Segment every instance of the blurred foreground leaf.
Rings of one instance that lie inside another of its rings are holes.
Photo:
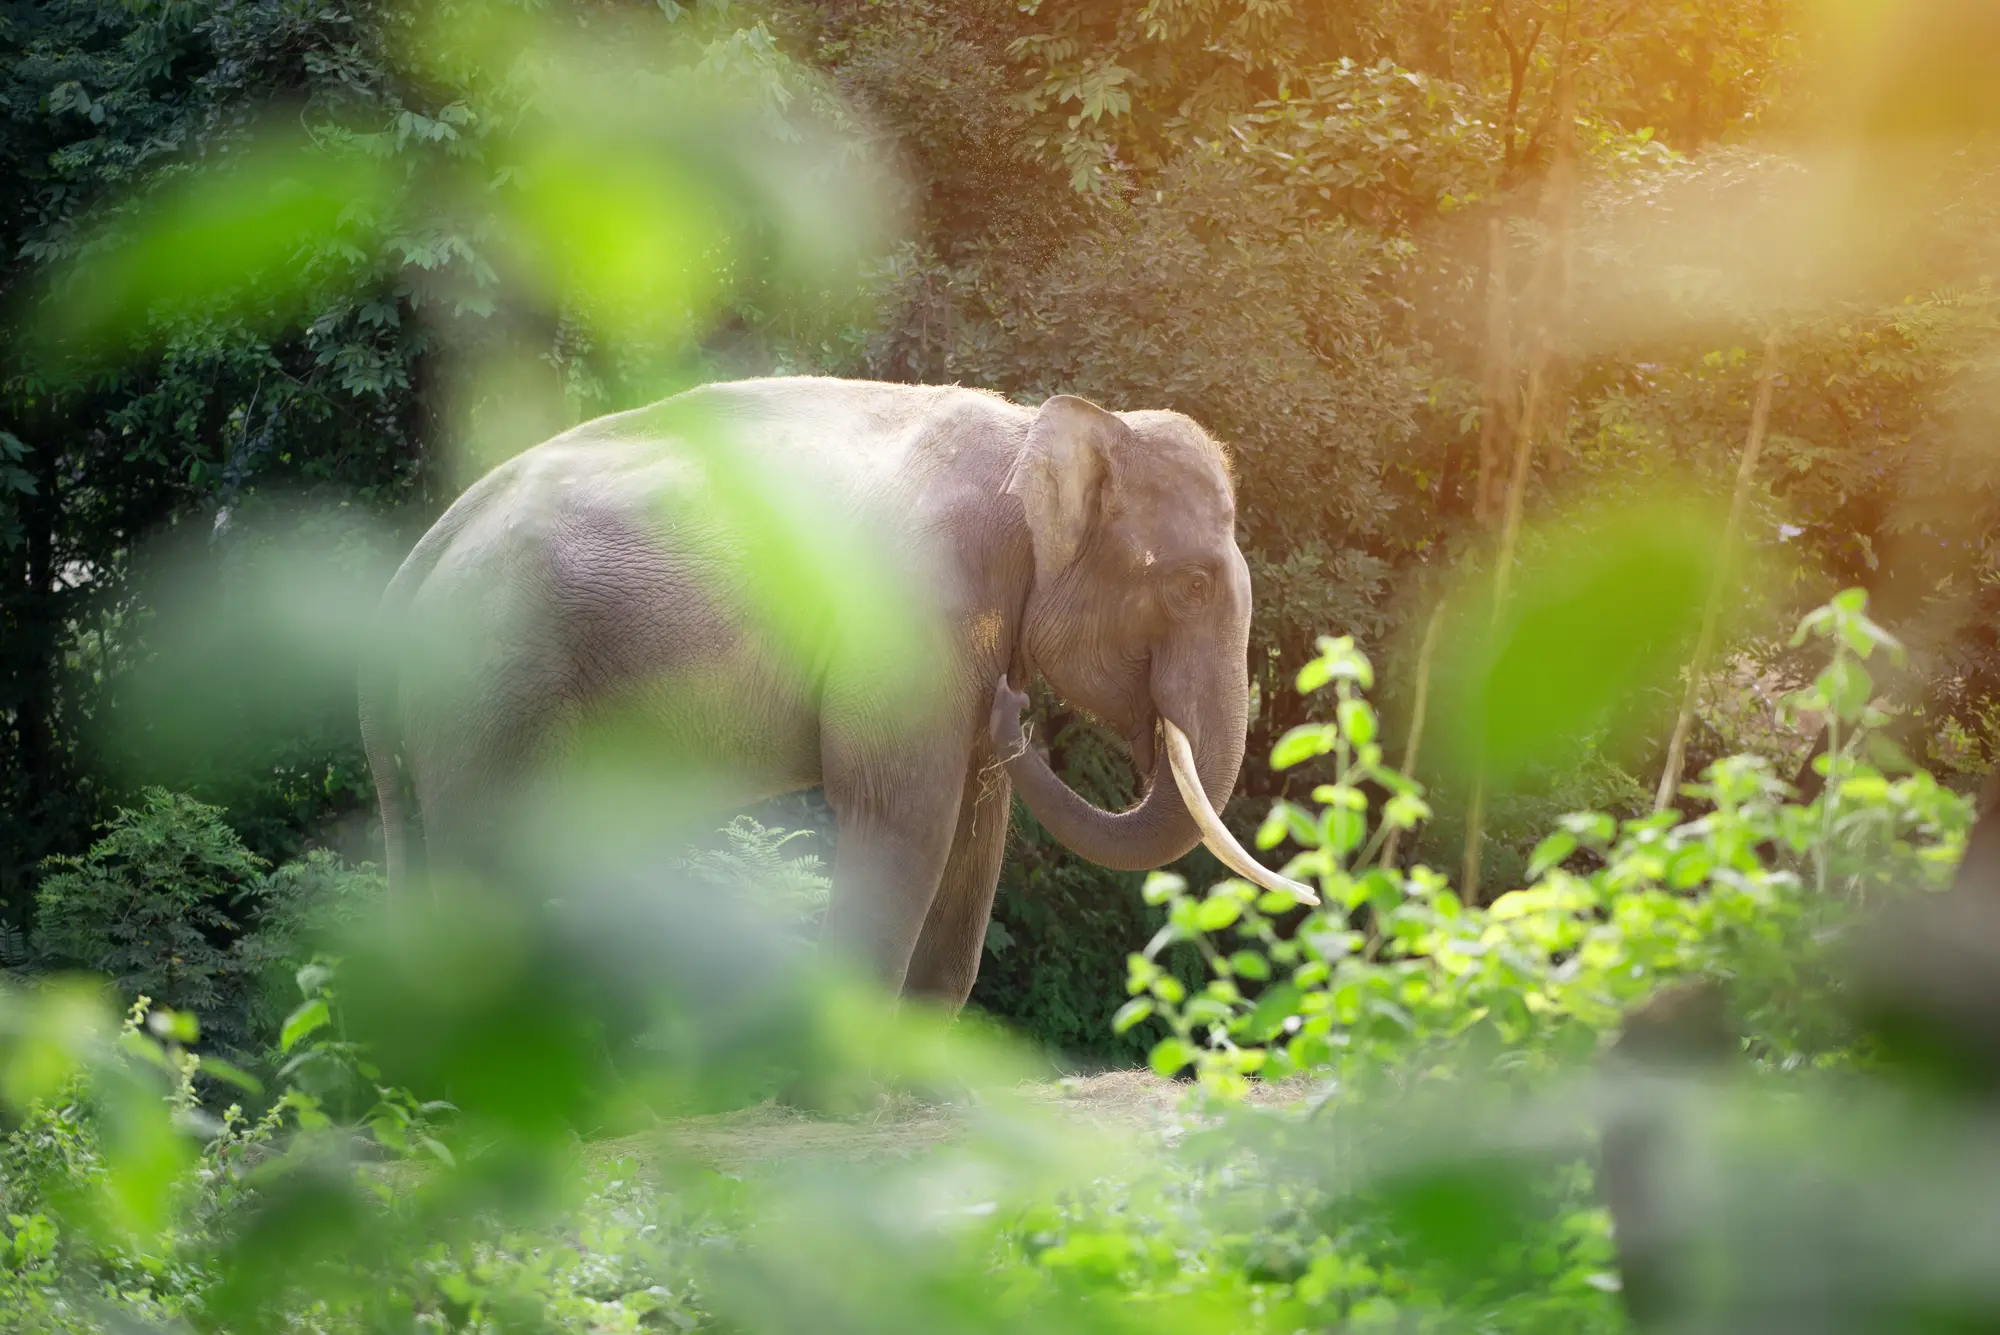
[[[1574,747],[1586,736],[1608,733],[1605,751],[1614,756],[1645,720],[1658,692],[1671,688],[1689,650],[1717,559],[1720,518],[1692,504],[1668,502],[1617,507],[1549,523],[1539,536],[1529,535],[1501,617],[1491,628],[1491,576],[1482,572],[1469,581],[1455,603],[1453,630],[1438,650],[1437,688],[1442,761],[1463,775],[1483,765],[1490,782],[1501,789]]]

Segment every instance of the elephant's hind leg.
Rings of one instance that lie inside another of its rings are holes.
[[[966,1003],[977,976],[1003,857],[1011,804],[1011,783],[1004,769],[993,763],[990,753],[982,747],[974,756],[960,804],[956,830],[946,866],[914,952],[905,985],[905,993],[938,1003],[955,1011]]]

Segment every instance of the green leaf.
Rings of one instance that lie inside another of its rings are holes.
[[[1370,870],[1354,884],[1359,896],[1356,902],[1367,902],[1386,912],[1400,907],[1407,897],[1400,877],[1391,870],[1378,867]]]
[[[1466,778],[1477,769],[1490,792],[1506,791],[1544,765],[1565,764],[1579,737],[1602,733],[1614,749],[1650,724],[1643,702],[1678,679],[1688,640],[1696,633],[1716,568],[1715,516],[1684,503],[1666,500],[1547,520],[1521,564],[1499,619],[1487,609],[1480,631],[1445,641],[1434,666],[1437,766]],[[1469,589],[1466,599],[1486,597]]]
[[[1116,1012],[1113,1019],[1113,1033],[1123,1034],[1155,1013],[1155,1003],[1149,997],[1139,997],[1127,1003]]]
[[[1337,856],[1345,855],[1359,846],[1366,834],[1368,822],[1362,813],[1339,806],[1330,806],[1324,813],[1321,835],[1325,847]]]
[[[1364,690],[1371,689],[1374,683],[1372,666],[1366,656],[1360,652],[1351,636],[1333,637],[1321,636],[1316,642],[1331,679],[1352,680]]]
[[[263,1086],[255,1077],[226,1061],[209,1055],[201,1055],[198,1059],[201,1070],[254,1096],[262,1094]]]
[[[92,249],[74,263],[69,290],[74,295],[57,311],[52,332],[81,343],[103,345],[124,337],[147,338],[159,332],[147,319],[149,308],[226,301],[239,319],[276,321],[298,312],[310,294],[310,266],[299,264],[300,252],[324,245],[360,220],[375,217],[391,179],[382,164],[358,155],[337,156],[320,150],[310,139],[290,132],[254,140],[210,168],[173,179],[149,201],[141,223],[119,245]]]
[[[1843,780],[1838,787],[1842,800],[1864,805],[1872,805],[1886,802],[1890,794],[1890,783],[1884,776],[1877,774],[1861,774]]]
[[[1268,979],[1270,975],[1270,965],[1261,953],[1251,950],[1241,950],[1229,956],[1229,964],[1232,971],[1242,977],[1259,981]]]
[[[1168,1037],[1156,1044],[1150,1053],[1149,1065],[1161,1077],[1171,1077],[1196,1059],[1196,1052],[1188,1043],[1177,1037]]]
[[[1188,1004],[1184,1011],[1184,1017],[1189,1023],[1206,1025],[1227,1022],[1231,1012],[1230,1006],[1222,999],[1204,995],[1196,998]]]
[[[1150,959],[1141,954],[1133,953],[1127,956],[1128,970],[1127,991],[1134,994],[1144,991],[1161,972],[1160,967]]]
[[[1243,905],[1235,897],[1215,894],[1198,905],[1194,918],[1194,924],[1199,931],[1211,933],[1222,930],[1235,923],[1241,915]]]
[[[1358,699],[1342,700],[1338,705],[1337,716],[1340,728],[1350,741],[1358,746],[1367,744],[1375,739],[1378,725],[1375,713],[1366,701]]]
[[[1285,980],[1265,989],[1243,1027],[1245,1036],[1254,1042],[1265,1042],[1279,1034],[1286,1020],[1296,1013],[1304,995],[1295,984]]]
[[[1863,747],[1870,761],[1882,769],[1895,772],[1909,772],[1918,768],[1905,751],[1892,739],[1880,733],[1869,733],[1864,740]]]
[[[1286,838],[1288,817],[1282,802],[1274,804],[1257,831],[1254,841],[1256,847],[1260,850],[1269,850],[1275,847]]]
[[[1295,842],[1306,848],[1316,848],[1320,842],[1319,828],[1308,812],[1294,803],[1281,802],[1280,807],[1287,822],[1289,833]]]
[[[1418,823],[1430,817],[1432,812],[1425,800],[1411,793],[1398,793],[1390,798],[1383,809],[1383,819],[1391,828],[1406,830],[1414,828]]]
[[[1601,850],[1615,837],[1617,830],[1616,819],[1609,814],[1600,812],[1578,812],[1566,814],[1558,819],[1561,828],[1573,835],[1583,844]]]
[[[1270,761],[1272,768],[1285,769],[1333,750],[1337,744],[1338,734],[1334,728],[1323,724],[1307,724],[1290,729],[1273,748]]]
[[[1852,652],[1864,659],[1872,655],[1878,643],[1872,632],[1872,623],[1863,617],[1843,617],[1838,620],[1837,628],[1840,639]]]
[[[288,1016],[282,1028],[280,1037],[281,1051],[288,1053],[300,1041],[330,1023],[330,1016],[327,1005],[322,998],[314,997],[301,1005]]]
[[[1815,685],[1841,719],[1851,721],[1858,717],[1873,694],[1873,678],[1859,662],[1848,658],[1838,658],[1816,678]]]
[[[1692,843],[1678,850],[1669,858],[1666,873],[1666,883],[1672,890],[1692,890],[1706,881],[1714,869],[1716,860],[1713,847],[1706,843]]]
[[[163,1039],[184,1045],[195,1043],[199,1037],[199,1026],[195,1016],[190,1013],[171,1010],[164,1007],[156,1007],[147,1015],[147,1025],[152,1033]]]
[[[1348,784],[1318,785],[1313,791],[1313,798],[1323,804],[1364,813],[1367,808],[1367,797],[1361,790]]]
[[[1268,916],[1277,916],[1288,912],[1298,907],[1297,903],[1288,893],[1276,891],[1267,891],[1258,897],[1256,904],[1259,912]]]
[[[1536,880],[1570,856],[1577,849],[1577,840],[1574,834],[1567,831],[1558,831],[1543,839],[1536,847],[1531,857],[1527,874],[1529,881]]]

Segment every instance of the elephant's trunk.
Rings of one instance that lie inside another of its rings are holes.
[[[1160,716],[1166,747],[1166,767],[1154,766],[1144,798],[1134,807],[1118,814],[1099,809],[1069,788],[1034,749],[1021,747],[1006,765],[1030,812],[1067,848],[1090,861],[1117,870],[1149,870],[1173,861],[1204,842],[1231,871],[1265,888],[1280,890],[1307,904],[1318,902],[1311,889],[1263,869],[1223,826],[1211,794],[1226,802],[1239,772],[1245,745],[1244,728],[1223,726],[1197,733],[1198,743],[1164,710]]]

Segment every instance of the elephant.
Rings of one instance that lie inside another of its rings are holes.
[[[380,804],[392,895],[410,878],[405,806],[395,756],[400,742],[432,866],[468,857],[491,832],[503,793],[572,750],[580,725],[603,709],[716,776],[706,793],[718,812],[819,785],[837,821],[832,893],[820,938],[891,990],[954,1010],[965,1003],[977,974],[1009,826],[1011,790],[1069,850],[1112,869],[1154,869],[1205,843],[1236,873],[1310,903],[1312,891],[1259,866],[1215,814],[1233,790],[1246,746],[1251,583],[1235,537],[1234,481],[1226,452],[1193,419],[1173,411],[1114,412],[1065,393],[1028,408],[986,390],[806,377],[769,377],[700,386],[643,408],[590,420],[502,463],[465,491],[416,545],[387,588],[378,614],[387,645],[361,673],[361,728]],[[844,533],[873,540],[924,630],[925,691],[885,688],[882,660],[835,604],[782,644],[758,622],[753,553],[705,517],[714,487],[693,444],[703,423],[726,431],[734,467],[749,476],[790,480]],[[1020,690],[1033,674],[1127,739],[1145,791],[1129,811],[1104,811],[1072,791],[1022,735]],[[400,644],[421,627],[459,650],[452,671],[419,671]]]

